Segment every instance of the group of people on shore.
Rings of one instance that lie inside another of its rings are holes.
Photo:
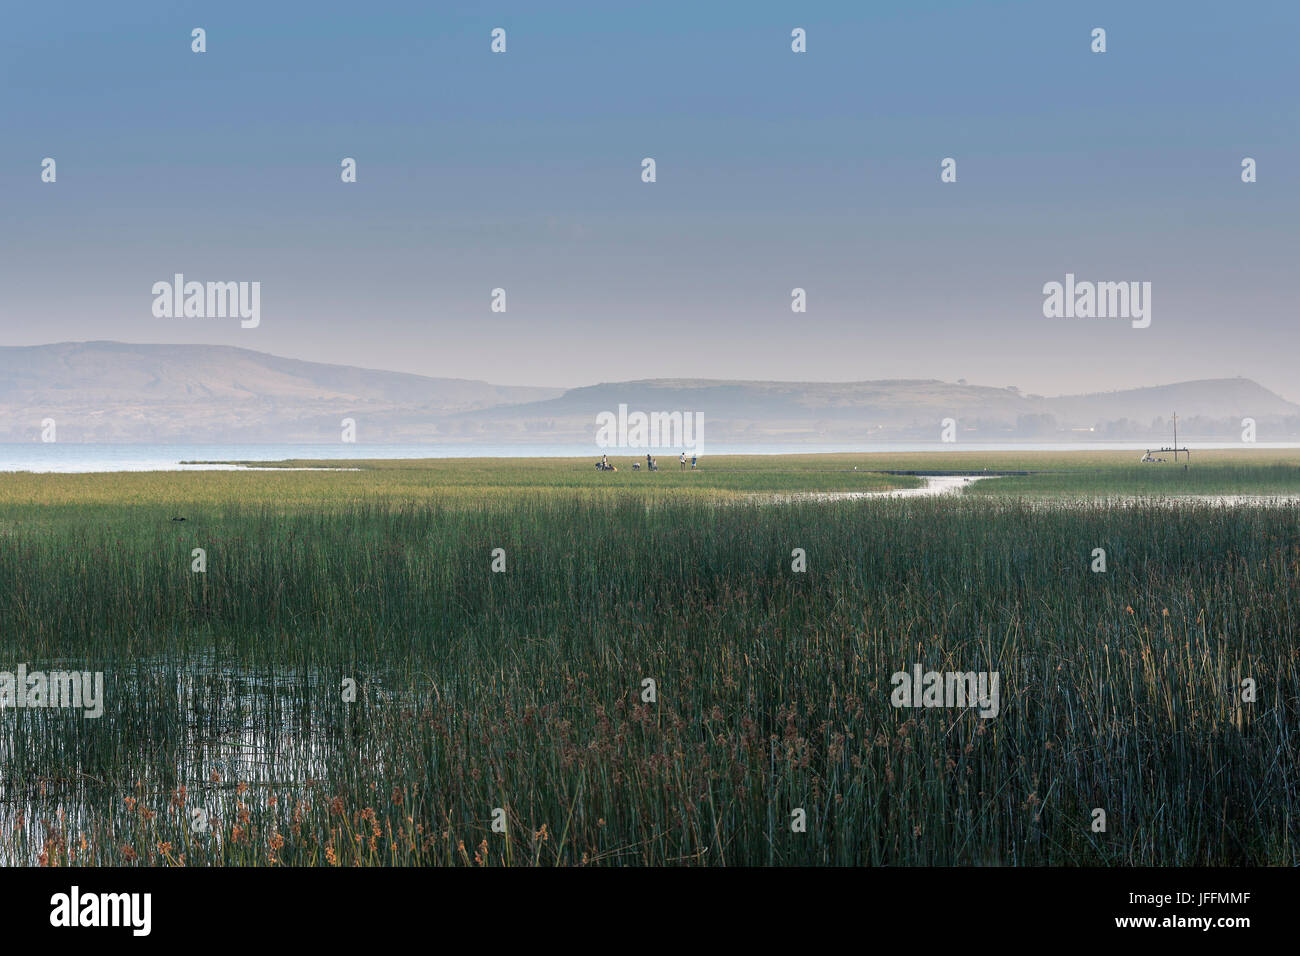
[[[608,461],[608,455],[602,454],[601,459],[595,463],[596,470],[607,471],[617,471],[617,467]],[[657,459],[647,453],[645,459],[646,469],[650,471],[659,471]],[[680,470],[687,470],[687,454],[683,451],[679,458]],[[696,470],[698,463],[698,454],[692,454],[690,458],[690,470]],[[633,470],[640,470],[641,466],[639,461],[634,461],[632,465]]]

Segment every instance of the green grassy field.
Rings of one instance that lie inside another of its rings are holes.
[[[680,498],[682,490],[735,493],[758,492],[869,491],[915,487],[916,479],[886,472],[1033,472],[975,484],[968,493],[1003,496],[1065,497],[1240,495],[1300,495],[1300,450],[1246,449],[1194,451],[1194,461],[1181,456],[1177,463],[1141,464],[1139,451],[995,452],[973,451],[805,455],[801,456],[719,456],[706,459],[702,470],[681,474],[675,458],[655,474],[630,471],[619,458],[619,473],[597,473],[587,460],[431,460],[423,462],[368,461],[352,463],[355,467],[386,472],[410,487],[492,495],[502,491],[579,489],[583,490],[666,491]],[[288,461],[275,464],[288,467],[326,467],[335,463],[319,461]]]
[[[353,505],[422,505],[453,507],[561,499],[616,502],[635,497],[664,502],[717,500],[767,492],[876,491],[920,486],[919,478],[871,473],[862,467],[864,456],[736,456],[715,458],[698,471],[680,471],[675,458],[656,472],[633,471],[620,460],[618,472],[596,472],[593,459],[477,459],[251,462],[259,471],[129,472],[106,474],[0,474],[0,513],[8,524],[103,521],[129,528],[139,521],[255,507],[316,513]]]
[[[58,864],[393,865],[853,864],[1296,865],[1300,860],[1300,504],[1269,508],[1100,502],[1043,508],[1053,490],[1086,495],[1105,474],[1121,490],[1149,480],[1171,495],[1198,479],[1209,492],[1290,488],[1295,460],[1255,452],[1192,463],[1212,479],[1145,478],[1127,462],[1024,455],[925,464],[921,455],[713,459],[698,473],[596,473],[589,462],[376,463],[359,471],[0,476],[0,669],[62,667],[105,672],[104,717],[29,708],[0,713],[0,861]],[[999,672],[1001,712],[986,720],[970,709],[892,707],[890,675],[919,663],[926,669]],[[965,468],[1058,472],[979,483],[964,496],[840,501],[758,500],[764,494],[912,487],[917,480],[869,474],[874,469]],[[207,550],[207,572],[191,571],[193,548]],[[1106,573],[1091,571],[1094,548],[1106,549]],[[807,571],[792,571],[794,548],[806,552]],[[1241,701],[1245,678],[1259,689],[1254,702]],[[1106,811],[1106,831],[1091,828],[1095,809]],[[356,681],[356,700],[344,701],[343,679]],[[490,570],[500,547],[506,570]]]

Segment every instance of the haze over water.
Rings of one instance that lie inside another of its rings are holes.
[[[373,459],[508,458],[597,458],[604,452],[614,461],[641,459],[648,452],[666,461],[680,453],[672,449],[600,449],[592,445],[352,444],[192,444],[0,443],[0,472],[81,473],[171,470],[233,470],[243,467],[215,462],[250,461],[274,462],[291,459],[340,461]],[[802,455],[821,453],[886,453],[1004,451],[1134,451],[1157,450],[1155,445],[1127,442],[1002,443],[880,442],[855,445],[778,444],[766,445],[707,444],[699,463],[706,468],[710,456],[735,454]],[[1242,443],[1184,442],[1193,450],[1241,448],[1270,449],[1297,449],[1300,443]]]

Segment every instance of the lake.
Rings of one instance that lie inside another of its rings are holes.
[[[35,443],[0,443],[0,472],[78,473],[169,470],[232,470],[239,466],[205,464],[183,465],[187,461],[276,461],[288,459],[315,459],[344,462],[357,459],[399,459],[488,457],[598,458],[603,451],[594,444],[553,445],[403,444],[125,444]],[[1130,450],[1138,453],[1156,445],[1130,442],[1007,443],[878,442],[855,445],[821,445],[810,443],[759,445],[708,444],[706,455],[742,454],[785,455],[828,453],[1007,451],[1065,451]],[[1239,442],[1203,443],[1189,442],[1190,449],[1243,448],[1299,449],[1300,443],[1257,443],[1247,446]],[[647,449],[604,449],[613,459],[643,457]],[[657,457],[676,458],[677,449],[650,449]]]

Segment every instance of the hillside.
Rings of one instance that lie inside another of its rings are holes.
[[[920,380],[888,380],[842,383],[661,379],[591,385],[567,390],[509,386],[294,360],[232,347],[87,342],[0,349],[0,441],[37,441],[42,419],[54,418],[60,441],[179,442],[330,442],[339,440],[341,420],[355,418],[359,442],[594,442],[596,415],[627,405],[630,411],[677,411],[704,415],[706,441],[736,443],[937,440],[943,419],[955,419],[958,440],[1018,440],[1124,439],[1162,443],[1170,436],[1169,415],[1179,413],[1181,439],[1237,439],[1243,417],[1255,418],[1260,441],[1300,438],[1300,408],[1246,378],[1201,380],[1097,394],[1050,397],[1023,394],[1015,389]]]
[[[427,421],[460,411],[554,397],[559,389],[499,386],[479,381],[424,376],[294,360],[234,347],[91,342],[0,348],[0,441],[34,440],[42,418],[55,418],[60,441],[336,441],[342,417],[365,419],[394,415]]]

